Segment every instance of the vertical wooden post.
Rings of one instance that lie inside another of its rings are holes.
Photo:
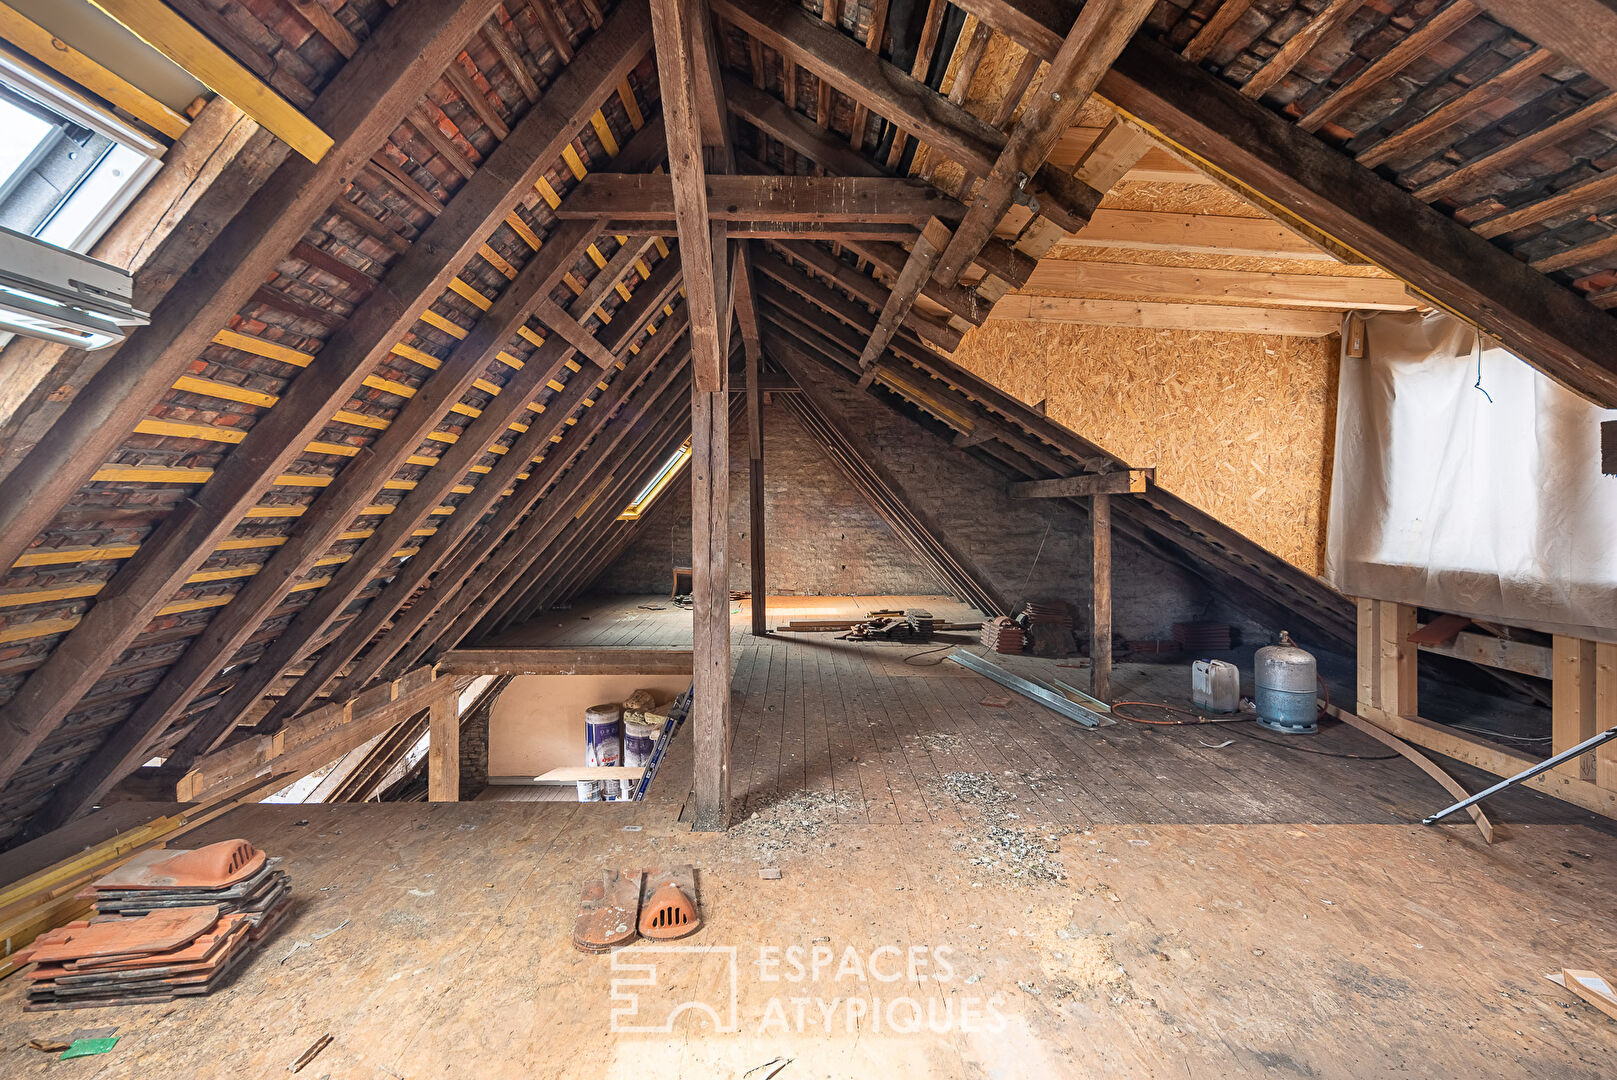
[[[727,543],[728,475],[728,391],[722,387],[716,394],[692,389],[692,542],[693,653],[694,787],[693,830],[722,831],[728,825],[729,789],[730,635]]]
[[[1553,674],[1552,685],[1552,752],[1564,751],[1596,734],[1596,646],[1594,642],[1565,635],[1554,635],[1552,649]],[[1592,754],[1586,754],[1557,767],[1557,772],[1573,779],[1595,781],[1597,764]]]
[[[1617,643],[1597,642],[1596,646],[1595,673],[1595,712],[1594,731],[1599,732],[1617,725]],[[1617,792],[1617,740],[1598,747],[1594,753],[1596,764],[1595,782],[1602,787]]]
[[[1092,694],[1103,701],[1111,701],[1110,683],[1112,660],[1111,532],[1109,495],[1100,494],[1091,497],[1092,535],[1092,606],[1091,631]]]
[[[1377,601],[1367,598],[1357,598],[1355,602],[1357,611],[1357,714],[1368,717],[1381,708],[1380,693],[1380,638]]]
[[[430,707],[428,765],[428,801],[433,802],[459,802],[459,754],[460,736],[459,729],[458,696],[454,688],[454,679],[444,679],[445,693],[433,701]]]
[[[1380,642],[1379,705],[1383,711],[1399,717],[1413,717],[1418,715],[1418,646],[1408,641],[1408,637],[1417,629],[1416,609],[1410,605],[1387,601],[1376,601]]]
[[[759,357],[753,349],[747,348],[745,361],[749,451],[750,567],[751,616],[752,632],[755,636],[767,635],[765,551],[764,475],[762,437],[762,408]]]

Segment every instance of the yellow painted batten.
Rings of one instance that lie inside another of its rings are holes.
[[[564,162],[573,173],[576,179],[582,180],[588,175],[587,170],[579,154],[571,143],[562,149],[562,157]]]
[[[623,106],[631,124],[636,131],[640,130],[644,124],[644,119],[626,76],[618,85],[617,92],[620,101]]]
[[[492,301],[478,290],[458,277],[451,280],[448,289],[485,311],[491,307]]]
[[[504,221],[524,242],[528,247],[536,251],[542,247],[542,240],[514,211],[505,216]]]
[[[135,433],[175,437],[180,437],[231,444],[238,444],[246,438],[246,432],[238,429],[218,427],[203,424],[147,419],[137,423]]]
[[[438,370],[443,362],[436,357],[412,346],[402,343],[393,345],[390,351],[393,354],[416,363],[431,370]]]
[[[231,102],[311,162],[319,162],[334,144],[333,139],[217,44],[166,5],[155,0],[91,0],[94,4],[176,65]]]
[[[264,408],[271,407],[280,399],[275,395],[214,381],[190,376],[182,376],[173,383],[174,389],[224,400],[228,400]]]
[[[479,245],[478,254],[488,262],[499,272],[508,279],[514,279],[517,275],[517,270],[497,252],[485,243]]]
[[[534,332],[525,325],[517,327],[517,334],[525,340],[537,347],[544,344],[545,338]]]
[[[561,204],[561,200],[546,178],[542,176],[535,181],[534,187],[553,210],[559,208]]]
[[[0,628],[0,644],[48,636],[69,631],[79,623],[79,619],[74,617],[61,619],[39,620],[22,624]]]
[[[37,550],[24,554],[13,563],[13,567],[64,565],[96,561],[126,558],[138,551],[138,546],[131,544]]]
[[[591,124],[608,156],[616,157],[619,152],[619,147],[602,112],[598,109],[591,117]]]
[[[501,387],[483,378],[476,378],[473,383],[474,388],[494,396],[498,396],[501,392]]]
[[[597,265],[598,269],[605,269],[608,261],[593,242],[587,247],[587,252],[593,262]]]
[[[420,320],[458,339],[464,339],[468,331],[441,315],[429,309],[421,313]]]

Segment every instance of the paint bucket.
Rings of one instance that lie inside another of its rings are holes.
[[[593,767],[616,767],[622,763],[622,705],[614,703],[590,706],[585,713],[585,765]],[[618,799],[619,783],[606,781],[579,781],[580,802]]]
[[[633,767],[649,767],[663,726],[656,724],[626,718],[623,725],[624,739],[623,765]],[[624,780],[623,785],[623,799],[632,799],[639,781]],[[646,714],[636,713],[641,716]]]

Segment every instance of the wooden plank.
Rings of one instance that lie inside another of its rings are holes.
[[[1538,759],[1432,721],[1417,717],[1401,717],[1378,710],[1360,715],[1395,735],[1415,744],[1502,777],[1512,776],[1537,763]],[[1550,795],[1582,808],[1611,817],[1617,817],[1617,790],[1610,790],[1567,775],[1557,768],[1523,782],[1524,787]]]
[[[716,0],[713,7],[722,17],[808,69],[846,95],[979,174],[988,174],[1005,142],[1004,134],[847,37],[796,6],[779,0],[750,0],[745,5],[732,0]],[[1034,174],[1031,187],[1047,196],[1046,216],[1083,216],[1087,211],[1070,176],[1044,165]]]
[[[1114,105],[1194,159],[1208,163],[1268,205],[1300,217],[1372,262],[1416,286],[1424,296],[1491,331],[1513,352],[1569,389],[1606,407],[1617,406],[1617,367],[1610,317],[1574,293],[1521,264],[1514,257],[1230,89],[1211,76],[1152,43],[1136,39],[1102,81],[1100,92]]]
[[[1288,75],[1292,70],[1315,45],[1361,7],[1366,0],[1331,0],[1300,28],[1289,36],[1281,48],[1254,73],[1241,88],[1241,94],[1253,100],[1258,100]]]
[[[1141,299],[1178,299],[1188,302],[1251,301],[1279,307],[1302,307],[1338,310],[1413,310],[1418,303],[1407,294],[1405,283],[1394,279],[1275,273],[1256,271],[1203,269],[1132,263],[1044,259],[1020,295],[1065,296],[1118,293]]]
[[[1530,0],[1473,0],[1479,7],[1495,16],[1504,24],[1564,57],[1569,58],[1608,87],[1617,86],[1617,11],[1602,0],[1566,0],[1550,5]]]
[[[1221,215],[1104,209],[1098,209],[1084,231],[1059,239],[1056,248],[1097,247],[1138,250],[1154,250],[1308,261],[1336,261],[1334,256],[1320,249],[1285,226],[1266,218],[1229,217]]]
[[[617,357],[574,317],[544,294],[536,298],[533,313],[542,323],[584,354],[602,371],[615,366]]]
[[[183,70],[230,101],[312,163],[319,163],[334,145],[333,137],[238,63],[234,57],[159,0],[91,0],[98,7]]]
[[[1041,296],[1014,294],[1002,298],[994,307],[993,318],[998,319],[1169,329],[1284,335],[1306,337],[1324,337],[1341,331],[1341,313],[1322,309],[1285,309],[1261,307]]]
[[[1596,642],[1595,697],[1595,730],[1606,730],[1617,725],[1617,642]],[[1617,744],[1609,742],[1596,749],[1596,782],[1599,787],[1617,792]]]
[[[593,649],[476,647],[449,651],[438,660],[437,669],[441,674],[472,675],[638,675],[687,674],[693,669],[693,651],[685,648],[603,648]]]
[[[1147,483],[1155,471],[1151,469],[1130,469],[1116,472],[1088,474],[1048,480],[1014,482],[1006,489],[1011,498],[1024,499],[1059,498],[1139,493],[1146,491]]]
[[[1121,117],[1113,117],[1095,140],[1080,156],[1072,170],[1076,178],[1097,191],[1108,192],[1133,169],[1146,154],[1156,147],[1149,136]]]
[[[1596,645],[1592,641],[1559,634],[1553,637],[1554,676],[1552,684],[1552,752],[1559,753],[1596,735]],[[1574,780],[1594,781],[1596,777],[1596,761],[1593,754],[1585,754],[1556,768]]]
[[[710,219],[732,221],[825,222],[829,221],[923,223],[933,216],[955,219],[966,213],[959,201],[919,180],[881,177],[747,176],[711,175],[706,177],[706,197]],[[605,218],[621,222],[642,221],[666,223],[675,217],[674,185],[671,175],[633,175],[594,172],[579,183],[557,211],[558,217]]]
[[[1491,667],[1546,679],[1552,678],[1553,671],[1552,652],[1549,647],[1504,639],[1481,633],[1461,632],[1451,645],[1421,645],[1421,651],[1447,656]]]
[[[955,231],[933,272],[942,284],[954,284],[994,232],[1016,196],[1046,160],[1063,131],[1071,125],[1105,70],[1145,19],[1155,0],[1093,0],[1085,4],[1044,76],[1039,92],[1026,106],[988,174],[973,195],[970,210]],[[1092,212],[1101,195],[1091,187],[1093,198],[1087,209]]]
[[[1112,546],[1110,494],[1097,494],[1089,501],[1092,530],[1091,669],[1092,694],[1103,702],[1111,703],[1112,629],[1112,609],[1111,552]]]
[[[1223,0],[1214,14],[1203,25],[1185,47],[1182,53],[1187,60],[1198,63],[1207,58],[1219,41],[1253,6],[1253,0]]]
[[[458,697],[450,680],[447,692],[433,699],[430,708],[427,773],[429,802],[459,802],[460,761],[459,756],[460,739]]]
[[[1408,743],[1373,723],[1355,714],[1327,704],[1324,708],[1330,716],[1392,748],[1432,778],[1458,802],[1472,795],[1437,764]],[[1473,805],[1466,810],[1479,830],[1485,843],[1493,843],[1496,835],[1493,824],[1479,805]]]
[[[751,625],[753,636],[762,637],[768,633],[767,614],[767,591],[765,530],[766,526],[764,480],[761,352],[749,343],[745,355],[746,403],[748,440],[749,520],[750,559]],[[748,294],[753,295],[749,282]],[[756,311],[753,315],[756,326]]]
[[[949,240],[949,229],[935,217],[924,226],[895,282],[874,329],[859,358],[859,368],[870,374],[933,272]]]
[[[1478,15],[1478,8],[1469,0],[1454,0],[1447,7],[1433,15],[1322,100],[1298,120],[1298,126],[1308,131],[1316,131],[1326,123],[1352,108],[1404,69],[1439,45],[1448,37],[1462,28]]]
[[[581,781],[600,780],[614,781],[619,780],[637,781],[645,776],[646,768],[639,766],[605,766],[601,767],[579,766],[565,766],[552,769],[532,778],[520,777],[490,777],[490,783],[570,784]]]
[[[1377,622],[1380,636],[1379,677],[1380,709],[1395,715],[1408,717],[1418,715],[1418,648],[1408,642],[1408,638],[1417,628],[1416,609],[1410,605],[1377,600]]]

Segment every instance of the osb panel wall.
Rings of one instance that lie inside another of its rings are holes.
[[[1155,467],[1157,482],[1307,572],[1318,573],[1323,561],[1324,524],[1334,433],[1339,337],[1311,339],[1264,335],[1160,330],[992,320],[967,334],[954,361],[1031,405],[1045,400],[1047,415],[1138,467]]]

